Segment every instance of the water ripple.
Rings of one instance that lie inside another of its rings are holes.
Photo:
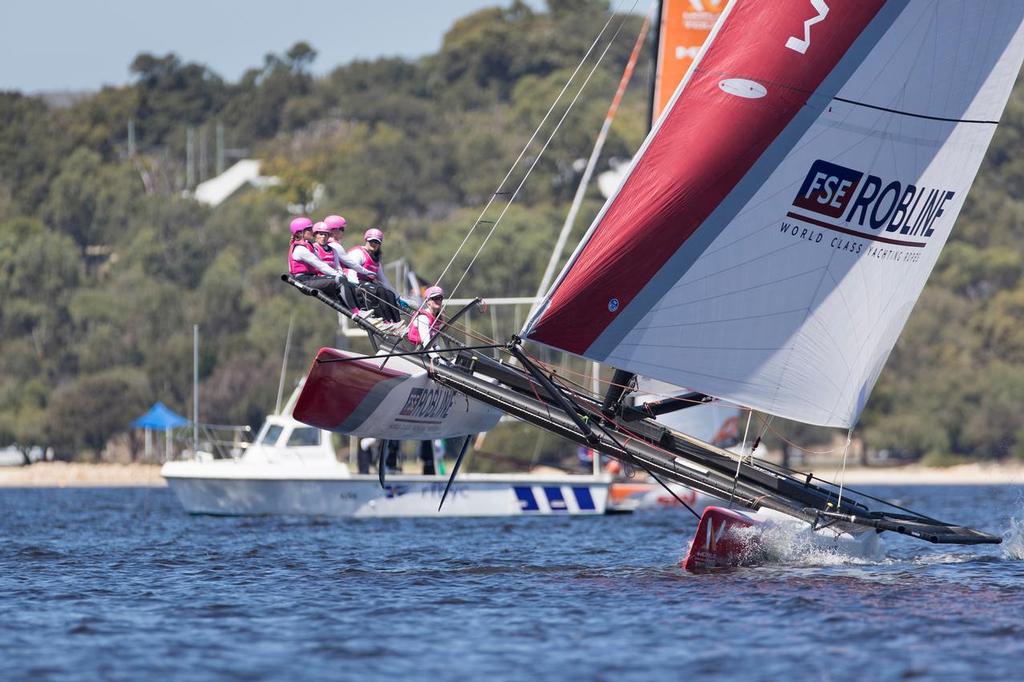
[[[1008,528],[1004,547],[949,548],[886,535],[884,554],[816,547],[793,534],[771,538],[773,550],[762,566],[689,575],[677,566],[695,526],[687,516],[671,513],[588,519],[362,520],[292,517],[219,518],[186,516],[167,490],[9,490],[0,492],[0,616],[4,628],[0,672],[2,680],[260,679],[485,678],[521,677],[624,680],[682,676],[704,679],[1016,679],[1024,662],[1024,564],[1017,543],[1024,546],[1019,487],[912,488],[875,491],[899,496],[926,512],[990,530]]]

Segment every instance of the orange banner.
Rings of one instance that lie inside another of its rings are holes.
[[[725,6],[727,0],[663,0],[660,27],[659,45],[655,79],[653,116],[652,123],[658,118],[692,63]]]

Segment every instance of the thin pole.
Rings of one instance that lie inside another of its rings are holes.
[[[224,124],[217,121],[215,130],[216,154],[215,166],[216,174],[219,175],[223,173],[225,169],[225,156],[224,133]]]
[[[650,84],[650,95],[648,101],[648,132],[655,122],[657,107],[656,99],[659,93],[658,85],[660,77],[660,52],[662,48],[661,41],[661,35],[663,30],[665,6],[664,0],[659,0],[657,10],[657,23],[655,27],[653,53],[652,76]]]
[[[577,189],[570,209],[564,222],[553,252],[536,293],[535,298],[541,300],[551,283],[556,266],[561,257],[566,242],[574,224],[590,181],[616,113],[627,86],[632,76],[639,54],[645,40],[651,21],[649,15],[645,19],[603,124]],[[534,308],[540,304],[535,302]]]
[[[193,338],[194,342],[193,355],[193,363],[194,367],[193,376],[193,455],[198,451],[199,389],[199,357],[198,350],[199,346],[198,325],[193,325]]]
[[[275,408],[275,415],[280,413],[283,390],[286,374],[290,345],[290,341],[293,328],[294,314],[293,312],[290,318],[287,332],[279,383]]]
[[[591,389],[594,395],[599,395],[600,389],[600,364],[597,362],[591,362],[592,371],[591,384]],[[592,461],[592,472],[595,477],[600,475],[601,471],[600,456],[600,452],[595,449],[591,449],[593,454]]]
[[[195,130],[191,126],[186,129],[186,189],[190,190],[193,188],[195,180],[195,163],[194,146]]]

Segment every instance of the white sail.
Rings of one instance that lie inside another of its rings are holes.
[[[1024,3],[1017,0],[788,1],[767,3],[737,0],[730,5],[711,40],[642,150],[617,194],[611,197],[554,289],[523,332],[528,338],[622,368],[802,422],[845,427],[854,424],[932,269],[962,207],[1024,58]]]

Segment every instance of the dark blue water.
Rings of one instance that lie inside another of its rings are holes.
[[[192,517],[183,513],[170,492],[162,489],[71,489],[63,490],[0,490],[0,680],[269,679],[644,679],[773,680],[1020,679],[1024,668],[1024,563],[1009,557],[1003,545],[968,548],[935,546],[893,536],[882,559],[813,555],[787,564],[690,575],[676,566],[696,524],[684,510],[590,519],[434,520],[364,520]],[[1011,517],[1024,517],[1021,486],[870,488],[922,511],[999,533],[1011,528]],[[1021,552],[1022,538],[1014,536],[1010,549]]]

